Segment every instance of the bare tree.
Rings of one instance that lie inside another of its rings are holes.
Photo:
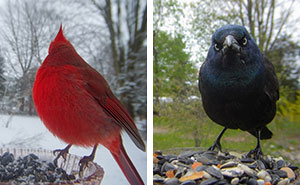
[[[295,10],[295,0],[224,0],[203,0],[203,1],[191,4],[194,20],[191,21],[193,29],[199,38],[199,43],[203,43],[202,39],[209,43],[211,35],[215,29],[225,24],[241,24],[250,30],[249,31],[258,44],[259,48],[265,53],[273,49],[274,45],[281,36],[283,34],[294,34],[291,32],[287,32],[288,30],[293,30],[299,21],[299,17],[293,17],[292,14]],[[202,7],[200,12],[198,7]]]
[[[145,0],[126,0],[122,1],[118,0],[104,0],[100,1],[94,0],[90,0],[93,5],[99,12],[106,24],[109,32],[111,54],[112,58],[114,74],[117,78],[117,84],[114,86],[118,89],[117,93],[123,103],[132,115],[135,115],[136,109],[135,104],[144,104],[144,106],[138,106],[138,109],[146,109],[146,45],[147,19],[147,6]],[[144,91],[140,91],[140,89],[144,89]],[[145,115],[145,111],[141,111]],[[137,98],[142,96],[144,98]]]
[[[27,112],[30,114],[34,113],[32,98],[31,98],[33,82],[37,68],[47,53],[47,50],[51,35],[48,33],[53,32],[52,27],[56,26],[54,21],[60,17],[51,9],[47,9],[45,4],[27,0],[23,1],[17,0],[15,1],[7,1],[6,8],[2,15],[2,20],[4,25],[1,30],[3,38],[4,44],[7,47],[6,58],[13,73],[14,78],[17,82],[14,87],[13,91],[16,95],[12,98],[16,98],[21,112]]]
[[[265,1],[257,0],[238,0],[236,3],[239,9],[239,19],[243,25],[249,27],[251,35],[253,35],[255,40],[259,43],[259,48],[263,51],[267,51],[272,49],[282,33],[285,28],[289,25],[291,16],[294,9],[294,4],[295,0],[291,0],[283,2],[281,2],[274,0],[263,0]],[[276,11],[281,16],[276,19]],[[287,5],[286,7],[283,5]]]

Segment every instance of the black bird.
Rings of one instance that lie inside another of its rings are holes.
[[[204,108],[208,116],[215,122],[225,127],[219,135],[214,143],[208,150],[213,150],[217,147],[221,152],[221,147],[220,140],[227,128],[232,129],[239,129],[247,131],[257,138],[257,144],[256,148],[248,153],[248,157],[254,155],[254,158],[259,158],[263,155],[260,145],[260,139],[271,139],[272,133],[266,126],[274,118],[276,111],[276,102],[279,98],[279,86],[277,77],[272,64],[260,51],[254,40],[248,32],[243,26],[235,25],[226,25],[216,30],[212,37],[212,43],[209,49],[207,57],[200,69],[199,76],[199,88],[202,98]]]

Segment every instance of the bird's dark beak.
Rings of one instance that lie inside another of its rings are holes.
[[[238,42],[236,40],[232,35],[228,35],[227,37],[226,35],[224,42],[223,41],[223,46],[222,53],[225,54],[230,50],[236,53],[240,53],[241,47],[240,47]]]

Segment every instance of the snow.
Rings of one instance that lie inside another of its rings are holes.
[[[20,116],[13,116],[9,123],[6,129],[7,122],[10,116],[6,115],[0,115],[0,147],[14,148],[40,148],[52,150],[56,149],[60,149],[64,148],[67,144],[61,141],[50,133],[38,117]],[[102,181],[102,185],[109,185],[120,184],[124,185],[129,184],[126,178],[108,150],[104,146],[99,146],[96,155],[94,162],[100,165],[104,170],[104,177]],[[146,167],[147,159],[146,152],[143,152],[137,148],[126,133],[123,133],[123,143],[126,150],[128,154],[140,175],[146,185],[146,178],[147,172]],[[90,155],[92,148],[85,148],[73,146],[70,150],[70,153],[80,156]]]

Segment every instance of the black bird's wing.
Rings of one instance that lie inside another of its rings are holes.
[[[264,93],[268,96],[270,100],[276,102],[279,98],[279,86],[278,79],[275,72],[273,64],[264,56],[263,58],[264,60],[264,65],[266,72],[266,83],[264,89]]]
[[[264,56],[263,59],[265,70],[266,79],[264,89],[263,89],[265,94],[268,97],[269,101],[275,104],[276,102],[279,98],[279,86],[278,79],[275,72],[273,64],[269,61],[267,57]],[[261,128],[261,138],[259,139],[269,139],[272,137],[272,133],[266,126]],[[256,137],[258,137],[257,134],[258,133],[254,130],[249,132]]]

